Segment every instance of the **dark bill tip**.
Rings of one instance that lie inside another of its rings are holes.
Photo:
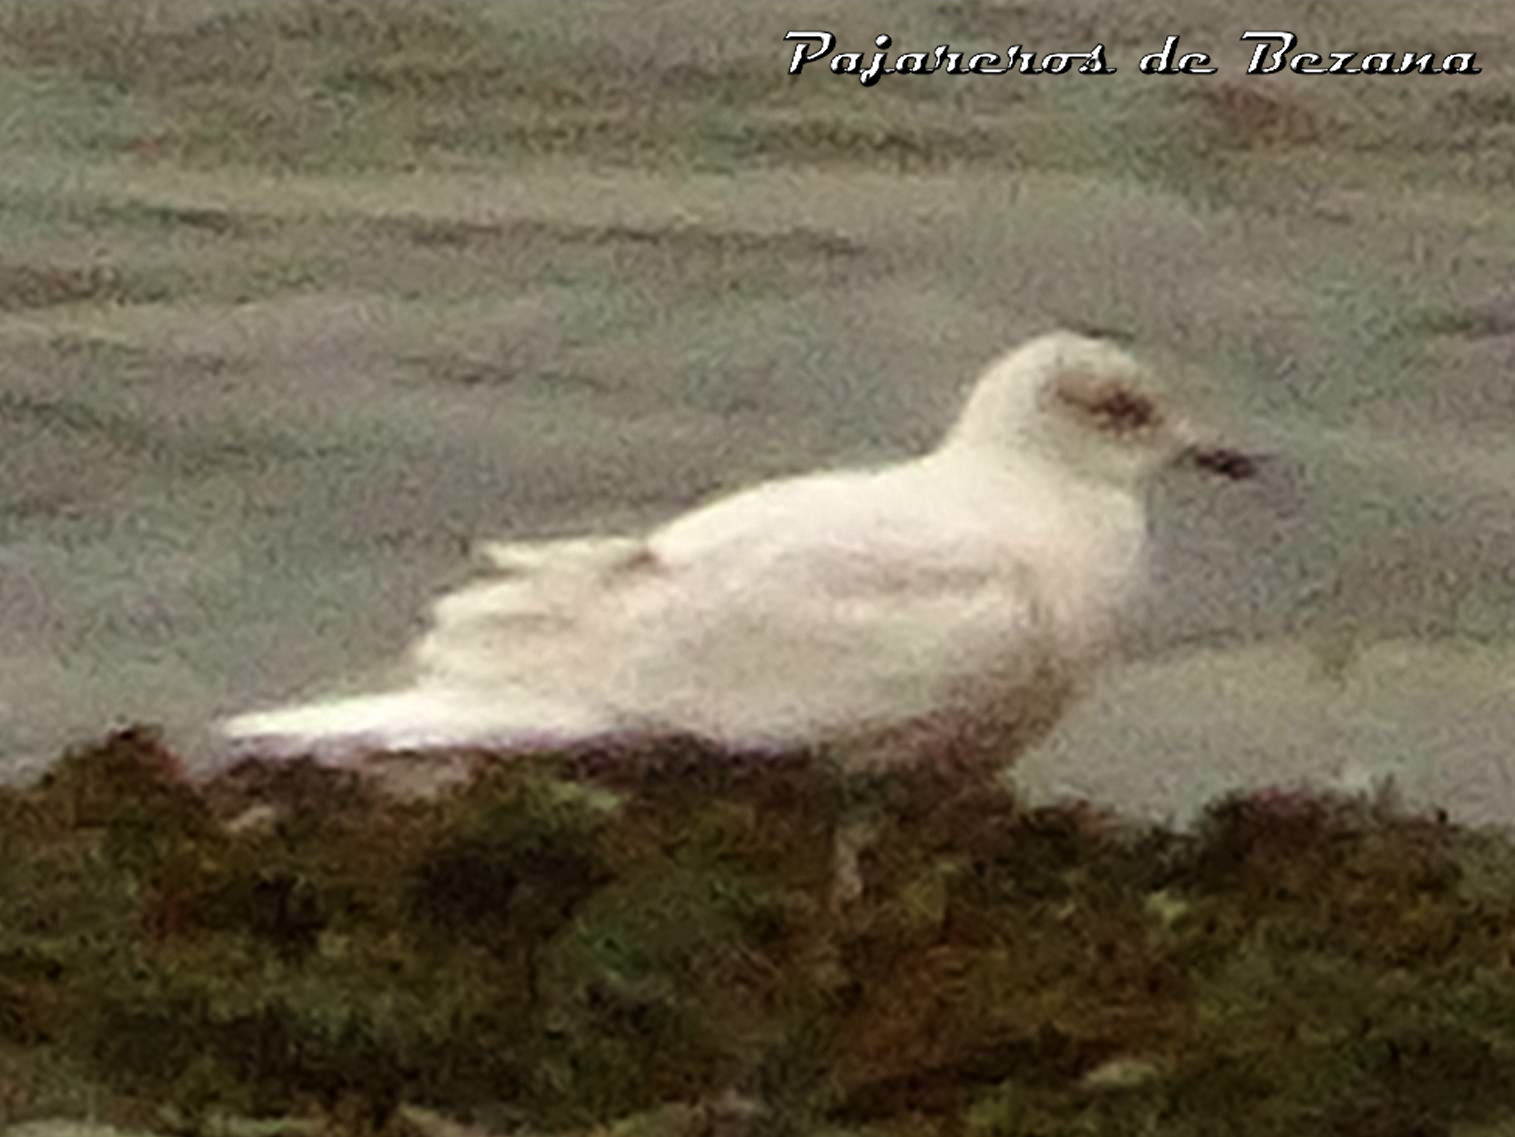
[[[1194,446],[1188,452],[1188,458],[1194,466],[1234,481],[1250,479],[1257,474],[1259,459],[1236,450],[1220,446]]]

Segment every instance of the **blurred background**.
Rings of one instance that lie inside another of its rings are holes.
[[[1165,367],[1180,395],[1244,444],[1277,456],[1256,485],[1222,488],[1174,474],[1155,493],[1156,583],[1128,630],[1128,658],[1015,775],[1035,796],[1082,793],[1143,815],[1181,818],[1223,789],[1301,780],[1362,787],[1390,775],[1406,797],[1476,822],[1515,818],[1515,651],[1515,209],[1515,32],[1505,0],[1380,1],[1371,7],[1180,0],[1160,16],[1103,0],[711,4],[704,0],[428,0],[0,0],[0,777],[28,777],[63,748],[127,721],[159,721],[197,762],[215,759],[203,728],[213,715],[382,682],[438,590],[466,578],[469,541],[647,526],[725,489],[812,467],[892,459],[933,445],[979,365],[1018,339],[1062,322],[1120,330]],[[842,50],[869,51],[881,31],[900,49],[1083,51],[1102,41],[1116,76],[887,76],[871,90],[813,66],[791,79],[785,30],[830,29]],[[1480,75],[1247,76],[1246,29],[1289,28],[1305,50],[1476,51]],[[1135,63],[1171,34],[1215,60],[1215,76],[1141,76]]]

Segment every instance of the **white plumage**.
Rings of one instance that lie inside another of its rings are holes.
[[[366,751],[484,745],[507,750],[573,743],[610,735],[683,733],[742,750],[826,745],[855,762],[1006,759],[1049,725],[1111,643],[1114,617],[1142,576],[1146,525],[1141,489],[1151,473],[1185,455],[1234,478],[1251,472],[1244,458],[1217,448],[1202,449],[1144,388],[1150,377],[1131,356],[1104,341],[1058,331],[1030,341],[985,371],[953,430],[932,454],[881,468],[824,472],[762,484],[692,511],[645,535],[485,545],[491,575],[437,601],[431,629],[412,650],[417,680],[401,691],[239,716],[222,727],[249,750],[337,757]]]

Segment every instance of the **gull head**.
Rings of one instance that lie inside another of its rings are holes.
[[[1184,465],[1236,481],[1255,474],[1256,460],[1206,435],[1157,395],[1153,373],[1132,355],[1110,341],[1067,331],[1055,331],[1032,339],[1001,357],[983,373],[947,442],[948,449],[1013,460],[1040,459],[1067,473],[1132,489],[1164,467]]]

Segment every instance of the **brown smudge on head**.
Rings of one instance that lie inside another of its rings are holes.
[[[1124,434],[1151,429],[1163,423],[1162,416],[1153,401],[1145,395],[1120,383],[1105,381],[1090,382],[1083,376],[1068,376],[1058,382],[1055,388],[1057,398],[1078,410],[1090,420],[1097,429],[1114,434]]]

